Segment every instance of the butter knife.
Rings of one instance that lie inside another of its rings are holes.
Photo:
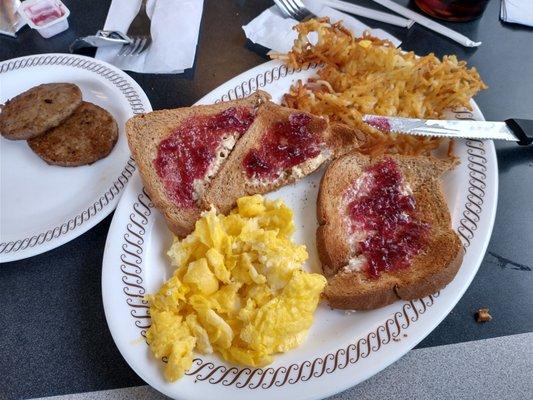
[[[365,115],[363,119],[366,123],[384,132],[388,132],[448,138],[464,138],[484,140],[501,140],[514,141],[521,145],[530,145],[533,141],[533,120],[521,119],[508,119],[503,122],[483,121],[461,120],[431,120],[369,115]]]
[[[131,39],[121,32],[117,31],[110,31],[100,30],[94,35],[78,38],[70,45],[69,50],[71,53],[81,48],[86,47],[101,47],[121,45],[127,45],[132,43]]]

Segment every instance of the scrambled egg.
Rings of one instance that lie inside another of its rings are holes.
[[[274,353],[285,352],[298,346],[304,341],[326,281],[322,275],[304,272],[301,268],[308,256],[305,246],[295,244],[289,239],[294,229],[291,210],[281,201],[266,201],[259,195],[238,199],[237,208],[227,216],[219,215],[213,210],[204,213],[196,224],[194,232],[182,240],[176,238],[168,253],[176,269],[172,277],[164,283],[158,293],[147,297],[150,304],[151,326],[147,333],[148,342],[155,357],[168,359],[165,369],[165,376],[170,382],[179,379],[192,364],[194,350],[206,354],[216,351],[230,362],[256,367],[272,363]]]

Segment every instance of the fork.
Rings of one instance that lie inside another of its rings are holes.
[[[303,3],[299,0],[274,0],[275,3],[285,16],[298,20],[296,21],[302,21],[307,18],[315,17],[315,15],[308,10]]]
[[[131,23],[127,32],[127,36],[131,39],[131,43],[123,45],[118,54],[120,56],[135,56],[140,54],[148,48],[152,41],[150,30],[151,22],[146,11],[146,6],[147,0],[141,0],[140,8],[138,13]]]
[[[320,3],[324,6],[326,6],[358,16],[390,24],[397,26],[409,28],[414,22],[408,19],[373,9],[338,0],[321,0]],[[299,21],[316,16],[308,9],[307,9],[301,0],[273,0],[284,15],[295,19]]]

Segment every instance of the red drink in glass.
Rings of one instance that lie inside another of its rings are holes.
[[[481,16],[487,5],[490,0],[415,0],[415,2],[420,9],[426,13],[434,17],[450,21],[456,21],[460,22],[473,20]]]

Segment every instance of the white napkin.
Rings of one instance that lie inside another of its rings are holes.
[[[503,21],[511,23],[515,23],[529,26],[533,26],[533,0],[501,0],[501,11],[500,16]]]
[[[137,56],[118,56],[121,47],[99,47],[96,53],[96,58],[110,63],[121,69],[144,73],[179,73],[193,66],[198,38],[203,6],[203,0],[149,0],[147,4],[147,13],[151,20],[151,29],[152,43],[149,48]],[[139,9],[140,0],[113,0],[104,26],[104,30],[116,30],[126,33],[129,26]]]
[[[285,53],[291,50],[294,41],[297,37],[297,33],[291,28],[299,22],[291,18],[285,18],[277,6],[273,6],[262,13],[248,24],[243,27],[246,37],[253,42],[278,52]],[[364,31],[368,30],[372,35],[382,39],[388,39],[397,47],[402,43],[399,39],[380,29],[372,29],[355,18],[347,14],[323,5],[319,1],[313,0],[306,0],[305,5],[312,13],[320,17],[329,17],[332,23],[342,20],[344,26],[350,30],[356,36],[361,36]]]

